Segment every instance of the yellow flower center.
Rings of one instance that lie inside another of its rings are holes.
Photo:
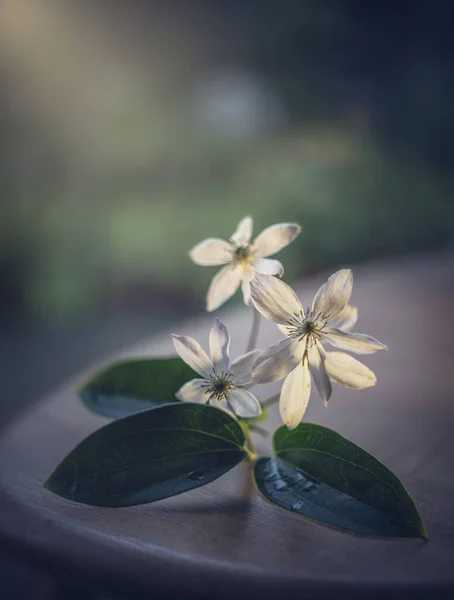
[[[235,249],[234,254],[235,260],[239,263],[245,265],[249,265],[253,263],[255,259],[254,253],[251,250],[250,246],[240,246]]]

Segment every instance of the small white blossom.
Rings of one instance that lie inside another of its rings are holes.
[[[348,304],[352,289],[353,277],[351,271],[345,269],[334,273],[318,291],[310,308],[305,312],[295,292],[286,284],[275,278],[263,275],[256,275],[251,284],[252,300],[257,310],[267,318],[275,322],[286,337],[262,352],[253,367],[253,379],[259,383],[274,382],[286,377],[281,390],[279,407],[282,420],[291,429],[296,427],[303,418],[311,393],[311,376],[322,399],[327,403],[332,393],[331,380],[351,389],[362,389],[375,385],[376,377],[369,368],[349,355],[342,352],[326,352],[321,343],[327,343],[337,348],[361,354],[371,353],[388,348],[370,336],[347,332],[357,320],[357,309]]]
[[[274,254],[291,243],[302,230],[298,224],[286,223],[277,224],[264,229],[251,244],[253,221],[251,217],[247,216],[240,221],[236,230],[228,242],[221,239],[213,238],[206,239],[194,247],[189,253],[192,260],[198,265],[205,266],[226,265],[214,277],[208,290],[206,302],[206,310],[210,312],[216,310],[233,295],[241,284],[245,304],[250,306],[250,283],[256,273],[282,276],[284,270],[282,264],[276,260],[265,258]]]
[[[175,394],[178,400],[201,403],[208,402],[212,405],[231,412],[240,417],[246,418],[258,416],[261,412],[261,406],[256,397],[245,388],[254,384],[251,373],[253,364],[261,351],[256,350],[249,352],[230,363],[229,350],[230,340],[228,332],[224,324],[217,318],[216,323],[211,330],[209,341],[211,359],[197,342],[192,337],[173,335],[173,340],[176,351],[185,362],[203,378],[194,379],[183,385]]]

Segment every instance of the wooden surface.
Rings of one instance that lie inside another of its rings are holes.
[[[331,427],[371,451],[401,477],[420,508],[431,540],[387,540],[358,537],[330,529],[279,510],[258,497],[250,481],[248,463],[243,463],[212,484],[178,497],[143,506],[120,509],[93,508],[60,499],[41,487],[44,480],[76,443],[106,421],[90,413],[77,399],[74,390],[80,376],[25,413],[3,433],[0,442],[0,536],[52,568],[67,569],[82,578],[92,577],[115,586],[129,584],[143,590],[163,589],[186,594],[266,597],[295,591],[298,598],[383,597],[454,596],[454,445],[453,340],[454,256],[448,256],[367,265],[354,270],[355,282],[352,302],[359,307],[360,318],[356,330],[370,334],[389,345],[389,350],[363,359],[377,374],[378,386],[358,393],[336,386],[328,409],[313,392],[305,419]],[[250,316],[243,310],[219,313],[232,334],[232,354],[241,352]],[[173,349],[167,334],[130,350],[124,356],[169,354]],[[177,333],[193,335],[206,346],[213,314],[179,327]],[[306,306],[324,277],[303,281],[298,290]],[[265,322],[258,342],[261,348],[280,337],[274,325]],[[275,384],[255,388],[266,398],[279,386]],[[269,442],[257,439],[260,452],[269,450]],[[270,428],[280,423],[274,409]]]

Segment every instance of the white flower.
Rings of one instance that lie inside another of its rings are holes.
[[[261,413],[261,406],[256,397],[246,389],[254,383],[251,376],[252,366],[260,351],[256,350],[249,352],[230,363],[229,352],[230,339],[227,329],[218,318],[211,331],[209,340],[211,359],[197,342],[192,337],[173,335],[173,340],[176,351],[185,362],[203,378],[194,379],[183,385],[175,394],[179,400],[202,403],[208,402],[212,405],[234,413],[239,417],[255,417]]]
[[[251,241],[253,222],[251,217],[247,216],[240,221],[236,230],[228,242],[221,239],[213,238],[206,239],[194,247],[189,253],[191,258],[196,264],[204,266],[226,265],[214,277],[207,292],[206,311],[215,311],[236,292],[241,282],[244,301],[247,305],[251,304],[250,297],[250,282],[256,273],[282,276],[284,270],[282,265],[279,261],[265,258],[274,254],[292,242],[302,230],[298,224],[285,223],[277,224],[267,228],[260,233],[251,245]]]
[[[357,309],[348,304],[352,289],[352,271],[344,269],[334,273],[318,291],[310,308],[305,312],[296,294],[289,286],[273,277],[256,275],[251,284],[252,300],[257,310],[267,318],[275,322],[286,337],[262,352],[253,367],[253,380],[259,383],[277,381],[285,377],[280,396],[280,413],[283,421],[291,429],[296,427],[303,417],[309,400],[311,388],[311,376],[322,399],[327,403],[332,393],[331,380],[351,389],[362,389],[375,385],[376,377],[370,369],[349,355],[342,352],[326,352],[321,343],[327,343],[334,347],[360,354],[371,353],[388,348],[370,336],[347,332],[357,320]]]

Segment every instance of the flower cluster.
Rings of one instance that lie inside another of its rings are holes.
[[[245,216],[229,242],[217,239],[205,240],[191,251],[192,260],[205,265],[225,265],[212,281],[207,298],[207,310],[213,310],[227,300],[241,284],[244,300],[251,307],[252,327],[245,354],[230,360],[230,336],[224,324],[217,318],[209,334],[209,353],[191,336],[172,335],[178,356],[120,361],[95,374],[78,392],[85,405],[96,413],[114,419],[81,441],[48,478],[44,487],[63,498],[92,506],[121,507],[159,501],[210,483],[246,459],[252,462],[250,471],[258,493],[272,504],[297,515],[358,534],[427,539],[428,534],[416,505],[396,475],[373,456],[335,431],[314,423],[302,422],[313,384],[326,405],[331,396],[333,381],[351,389],[364,389],[377,383],[372,371],[345,351],[364,354],[387,348],[370,336],[351,332],[357,320],[357,309],[350,304],[353,279],[350,269],[338,270],[320,287],[310,307],[305,309],[294,291],[278,277],[284,273],[280,262],[266,258],[295,240],[301,229],[298,225],[285,223],[267,228],[251,243],[252,219]],[[278,398],[283,424],[274,431],[272,456],[258,456],[251,433],[270,434],[262,425],[268,409]],[[275,323],[283,338],[264,350],[256,349],[261,315]],[[279,395],[262,403],[250,390],[252,385],[284,380]],[[308,451],[314,459],[307,462]]]
[[[175,348],[181,358],[202,377],[184,384],[175,395],[181,400],[193,402],[206,402],[244,418],[257,417],[261,411],[261,404],[248,388],[255,383],[268,383],[284,379],[280,395],[279,407],[282,420],[291,429],[300,424],[307,407],[313,382],[326,406],[331,396],[333,381],[348,388],[359,390],[375,385],[376,377],[369,368],[345,352],[324,350],[326,344],[338,349],[359,354],[366,354],[386,349],[385,345],[368,335],[350,332],[358,317],[357,308],[349,304],[353,281],[352,270],[343,269],[336,272],[320,287],[310,307],[306,311],[292,288],[272,275],[283,275],[284,269],[279,261],[266,258],[291,243],[301,231],[300,225],[287,223],[279,224],[266,228],[251,244],[252,218],[245,216],[228,242],[210,237],[190,250],[192,260],[202,266],[226,264],[212,281],[207,294],[207,311],[213,311],[233,295],[241,283],[244,301],[248,305],[252,304],[259,313],[276,324],[284,338],[262,351],[253,350],[230,363],[229,352],[230,339],[226,327],[217,319],[210,335],[210,358],[194,338],[173,335]]]

